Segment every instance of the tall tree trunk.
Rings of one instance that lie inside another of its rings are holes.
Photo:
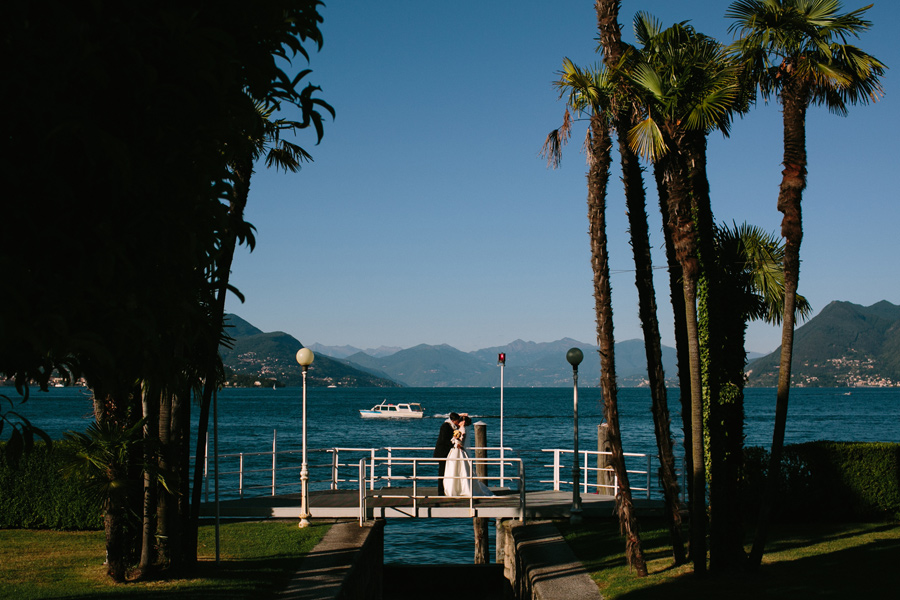
[[[178,572],[182,571],[187,567],[186,554],[188,546],[188,536],[190,484],[190,451],[189,453],[191,392],[189,385],[182,385],[182,389],[173,399],[172,414],[171,461],[175,489],[173,510],[170,510],[170,548],[172,564]]]
[[[665,157],[654,166],[654,176],[656,181],[660,212],[662,216],[664,244],[666,253],[669,278],[670,300],[673,311],[674,332],[678,371],[680,412],[682,421],[684,468],[686,473],[692,473],[692,431],[690,413],[690,372],[684,298],[681,266],[677,258],[669,216],[669,202],[666,161]],[[691,507],[692,489],[688,484],[687,489],[688,502]]]
[[[172,470],[172,424],[173,394],[167,390],[163,390],[160,395],[159,404],[159,469],[168,479]],[[171,534],[171,521],[170,514],[174,509],[174,499],[170,491],[160,487],[158,494],[157,509],[157,531],[159,539],[158,558],[163,568],[168,568],[172,561]]]
[[[718,527],[722,550],[728,557],[728,565],[732,567],[745,567],[747,556],[744,550],[744,518],[741,483],[744,469],[744,383],[746,359],[745,344],[746,323],[744,314],[735,309],[723,326],[724,336],[723,367],[726,377],[720,388],[722,427],[724,438],[720,446],[723,453],[721,477],[730,484],[722,488],[723,495],[718,499],[720,507]]]
[[[678,479],[676,473],[665,377],[662,361],[662,347],[657,315],[645,191],[643,185],[642,171],[637,157],[627,143],[624,136],[620,134],[618,140],[622,166],[628,217],[636,272],[635,279],[639,300],[639,313],[644,338],[652,405],[653,423],[660,463],[659,476],[665,503],[665,517],[670,534],[675,564],[679,565],[687,560],[683,541]],[[623,131],[630,121],[620,117],[616,131]]]
[[[784,267],[785,288],[781,351],[773,437],[768,475],[761,504],[757,529],[750,556],[750,568],[757,569],[761,562],[766,540],[770,515],[774,502],[780,474],[791,382],[792,350],[794,337],[796,298],[799,279],[800,249],[802,238],[802,225],[801,202],[807,176],[807,160],[805,142],[805,120],[808,103],[808,89],[795,82],[787,82],[782,93],[783,115],[784,156],[783,176],[778,199],[778,210],[783,213],[782,234],[785,240]]]
[[[200,405],[194,467],[193,483],[188,524],[188,535],[186,551],[186,560],[196,563],[199,526],[199,507],[201,503],[210,409],[213,394],[219,384],[218,374],[219,339],[214,339],[207,351],[207,359],[204,385]],[[250,182],[253,171],[253,161],[248,157],[239,165],[233,166],[234,180],[232,198],[229,212],[230,222],[229,230],[225,232],[221,256],[217,262],[217,287],[214,300],[211,304],[211,318],[219,323],[219,330],[224,332],[225,305],[231,268],[237,243],[237,224],[243,221],[244,210],[249,196]]]
[[[152,568],[155,561],[157,484],[156,469],[159,423],[159,393],[155,386],[145,381],[145,386],[142,392],[143,413],[145,421],[143,426],[144,482],[142,541],[139,567],[142,577],[147,577]]]
[[[616,502],[619,515],[620,526],[626,538],[626,559],[639,576],[646,576],[647,572],[623,453],[617,406],[617,391],[614,352],[614,339],[605,216],[607,184],[611,159],[611,140],[608,126],[602,116],[594,114],[591,119],[591,163],[588,175],[588,211],[598,335],[601,363],[601,385],[605,416],[608,425],[613,467],[619,480],[620,487]]]
[[[616,119],[625,188],[636,268],[636,283],[639,294],[640,315],[643,328],[652,396],[654,422],[661,463],[660,476],[662,481],[675,563],[684,561],[684,551],[681,539],[681,520],[678,503],[678,487],[675,472],[664,377],[662,369],[661,348],[652,278],[652,263],[650,259],[644,189],[638,160],[625,141],[625,133],[630,127],[630,115],[621,112]],[[618,21],[621,0],[595,0],[595,7],[599,39],[607,69],[616,68],[625,50]],[[610,374],[604,365],[601,377],[612,377],[604,383],[601,378],[606,409],[612,409],[612,415],[607,414],[611,441],[619,437],[617,406],[608,404],[607,397],[616,398],[611,303],[608,309],[608,333],[604,332],[600,317],[602,309],[598,299],[598,335],[608,337],[608,354],[601,350],[601,363],[608,359]],[[646,571],[635,524],[621,517],[632,510],[630,487],[627,482],[623,456],[621,460],[621,470],[624,475],[627,503],[624,513],[620,510],[620,521],[626,528],[630,539],[633,531],[644,575]],[[607,295],[611,295],[608,277],[608,260],[605,243],[605,185],[604,181],[603,206],[599,216],[603,221],[603,257],[606,261],[605,284],[598,280],[595,266],[595,293],[599,290]],[[594,209],[591,208],[592,230]],[[614,464],[616,450],[613,443]],[[621,482],[623,476],[617,472]]]
[[[705,470],[703,434],[703,406],[700,357],[699,332],[697,316],[697,288],[700,272],[697,250],[698,238],[692,210],[689,158],[684,141],[669,132],[670,141],[667,179],[668,185],[669,219],[676,256],[681,266],[684,298],[690,381],[691,449],[692,461],[691,482],[692,492],[691,501],[690,552],[695,574],[702,575],[706,570],[706,525]]]
[[[104,528],[106,544],[106,553],[107,575],[116,582],[125,582],[127,569],[133,557],[136,543],[128,525],[128,495],[116,489],[116,493],[110,493],[104,501]],[[112,426],[118,429],[125,429],[135,424],[138,420],[137,415],[139,411],[132,405],[133,399],[126,390],[127,386],[118,383],[110,387],[101,384],[94,387],[93,401],[95,417],[98,424]],[[130,464],[116,462],[106,465],[106,476],[109,481],[124,482],[128,480]]]
[[[700,327],[700,335],[703,371],[704,424],[707,477],[709,489],[709,569],[718,571],[742,568],[745,558],[742,537],[733,535],[733,515],[729,513],[734,507],[728,502],[740,485],[740,479],[729,472],[726,421],[727,406],[733,399],[734,388],[728,385],[728,372],[725,367],[727,349],[724,341],[727,322],[726,314],[729,307],[723,295],[714,220],[707,177],[706,134],[698,131],[688,134],[687,139],[690,156],[690,177],[695,219],[698,235],[698,254],[700,259],[702,291],[700,295],[704,320]]]

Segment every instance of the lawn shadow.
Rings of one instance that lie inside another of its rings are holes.
[[[693,600],[705,598],[728,598],[732,600],[757,600],[761,598],[780,600],[815,597],[830,598],[895,598],[897,593],[896,566],[900,560],[900,539],[880,539],[851,548],[799,559],[763,564],[758,573],[735,573],[697,577],[691,574],[638,590],[627,592],[617,597],[627,600],[656,600],[663,597],[669,600]]]

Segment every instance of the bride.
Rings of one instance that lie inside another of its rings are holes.
[[[473,478],[472,462],[466,451],[467,433],[473,422],[467,415],[461,415],[462,419],[459,424],[459,428],[455,432],[452,441],[453,446],[447,457],[443,483],[445,496],[493,496],[491,490],[479,480]]]

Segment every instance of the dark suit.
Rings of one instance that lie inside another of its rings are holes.
[[[450,421],[445,421],[441,426],[433,455],[434,458],[438,458],[445,459],[448,455],[452,447],[452,439],[454,432],[454,427]],[[444,495],[443,484],[443,478],[446,466],[446,461],[440,461],[439,468],[437,486],[437,495]]]

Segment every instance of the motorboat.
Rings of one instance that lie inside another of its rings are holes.
[[[424,410],[419,403],[406,403],[390,404],[384,401],[368,410],[360,410],[360,416],[367,419],[374,418],[422,418],[424,415]]]

